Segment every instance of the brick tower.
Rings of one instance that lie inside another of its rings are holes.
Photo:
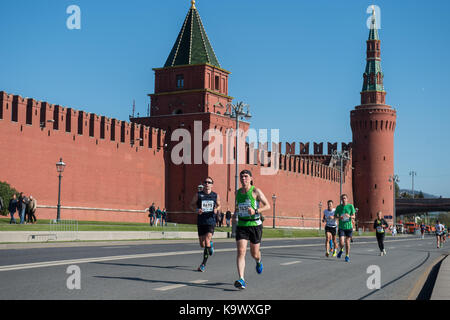
[[[149,94],[151,101],[150,117],[130,118],[132,122],[166,130],[166,203],[172,219],[182,222],[191,223],[195,222],[196,218],[189,207],[190,202],[193,196],[197,191],[197,187],[208,175],[221,182],[214,185],[214,190],[221,194],[221,199],[223,206],[234,203],[233,182],[230,173],[230,166],[225,163],[216,164],[206,163],[204,159],[203,152],[208,145],[209,140],[205,140],[204,133],[209,129],[216,129],[225,135],[228,129],[235,129],[235,122],[230,117],[224,116],[228,104],[234,99],[228,95],[228,77],[230,72],[222,68],[218,60],[207,35],[195,4],[195,0],[191,0],[191,5],[172,49],[163,67],[153,69],[155,73],[155,90],[153,94]],[[190,132],[191,141],[190,160],[179,163],[173,161],[172,153],[173,149],[179,142],[178,138],[172,141],[174,131],[178,129],[185,129]],[[224,159],[229,156],[224,144],[220,142],[220,147],[212,153]],[[248,123],[242,122],[240,128],[244,131],[248,129]]]
[[[363,86],[361,94],[361,104],[351,111],[351,125],[353,136],[353,186],[355,207],[359,208],[357,220],[358,226],[372,229],[373,222],[378,211],[382,211],[383,216],[393,216],[394,204],[394,194],[393,185],[388,179],[394,172],[394,133],[396,125],[396,112],[392,107],[385,104],[386,93],[383,84],[383,73],[381,69],[380,48],[380,42],[376,25],[375,11],[372,13],[372,21],[367,47],[366,69],[363,75]],[[392,225],[392,220],[386,222]]]

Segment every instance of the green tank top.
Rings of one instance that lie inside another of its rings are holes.
[[[242,188],[238,190],[236,197],[237,209],[238,222],[237,226],[241,227],[256,226],[263,224],[260,219],[260,214],[252,215],[248,214],[248,208],[257,209],[257,202],[253,195],[254,186],[251,186],[248,192],[244,194],[241,192]]]

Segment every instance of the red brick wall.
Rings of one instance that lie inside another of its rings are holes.
[[[89,122],[90,117],[87,113],[83,120],[83,135],[77,135],[78,111],[72,110],[71,132],[66,132],[66,111],[61,109],[56,120],[54,110],[55,106],[48,104],[45,111],[47,120],[54,119],[54,123],[45,122],[46,128],[40,128],[40,116],[41,102],[10,95],[0,92],[0,103],[2,119],[0,121],[0,143],[3,151],[0,160],[0,180],[8,182],[14,187],[28,195],[32,194],[37,200],[39,205],[57,206],[58,178],[55,165],[61,156],[67,165],[63,174],[61,200],[63,206],[111,209],[144,210],[153,201],[161,206],[165,204],[165,179],[164,149],[155,145],[149,148],[149,128],[144,128],[142,141],[136,141],[133,147],[130,142],[131,124],[126,123],[125,143],[120,143],[120,126],[116,132],[116,141],[110,141],[110,125],[105,125],[105,139],[100,139],[100,117],[93,115],[94,123]],[[62,209],[61,219],[128,221],[148,222],[146,213],[73,210]],[[38,216],[43,219],[56,217],[56,209],[39,209]],[[32,125],[26,124],[26,105],[32,106]],[[150,136],[155,142],[161,133],[156,130]],[[10,121],[13,110],[18,113],[17,122]],[[135,138],[140,138],[140,126],[135,132]],[[89,137],[89,128],[93,125],[93,137]],[[55,123],[59,123],[58,130],[54,130]]]

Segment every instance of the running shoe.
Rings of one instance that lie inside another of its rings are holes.
[[[214,248],[213,241],[210,241],[209,255],[212,256],[214,252]]]
[[[346,256],[345,259],[346,262],[349,262],[350,260],[349,256]]]
[[[325,255],[327,256],[325,257],[329,257],[329,252],[327,251]]]
[[[380,253],[380,256],[383,256],[384,254],[384,252],[382,250]]]
[[[338,254],[337,253],[337,258],[341,258],[342,254],[343,254],[343,250],[340,250]]]
[[[244,280],[245,279],[240,278],[242,279],[240,279],[236,281],[235,280],[234,286],[239,289],[244,289],[246,288],[246,284]]]
[[[333,252],[332,256],[335,257],[337,255],[337,251],[336,248]]]
[[[383,249],[383,254],[386,255],[386,251],[387,250]]]
[[[256,271],[259,275],[260,274],[263,272],[263,265],[261,259],[260,261],[256,263]]]
[[[201,272],[205,272],[205,268],[206,269],[204,264],[202,264],[198,267],[198,271]]]

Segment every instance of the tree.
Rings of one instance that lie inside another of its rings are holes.
[[[422,191],[421,190],[417,196],[415,196],[415,198],[422,199],[424,198],[424,195]]]
[[[1,211],[0,209],[0,215],[4,215],[4,216],[8,215],[8,206],[9,202],[12,197],[13,194],[19,195],[19,192],[10,186],[8,183],[0,181],[0,197],[3,199],[4,207]]]
[[[443,212],[438,215],[437,220],[439,220],[441,224],[445,224],[443,225],[448,226],[450,225],[450,213],[448,212]]]
[[[395,189],[395,197],[396,199],[400,198],[400,188],[397,182],[395,182],[395,187],[394,185]]]

